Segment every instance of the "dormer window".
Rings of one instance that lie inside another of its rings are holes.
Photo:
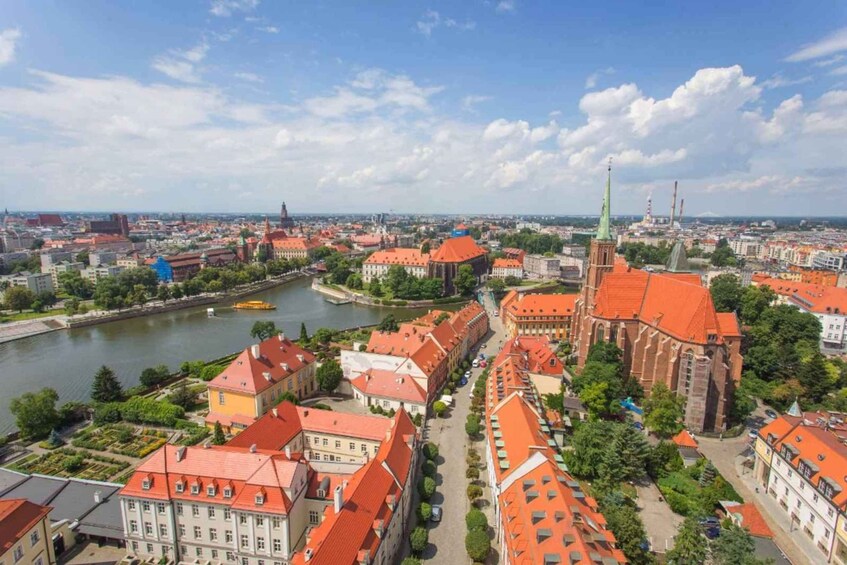
[[[194,495],[198,495],[200,491],[200,487],[199,483],[194,482],[191,486],[191,494]]]
[[[232,489],[229,487],[225,487],[223,490],[223,497],[226,498],[231,498],[232,496]]]
[[[261,493],[257,493],[255,496],[255,505],[260,506],[264,504],[264,495]]]
[[[216,493],[216,489],[215,485],[208,485],[207,488],[206,493],[207,491],[207,496],[212,497],[214,497]]]
[[[175,485],[175,491],[178,493],[183,493],[185,485],[183,481],[178,481]]]
[[[152,480],[149,478],[144,478],[142,481],[142,489],[145,490],[150,490],[152,484]]]

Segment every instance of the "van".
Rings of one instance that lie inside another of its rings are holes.
[[[479,366],[479,361],[478,359],[474,359],[472,363],[472,367],[474,368],[478,368]]]

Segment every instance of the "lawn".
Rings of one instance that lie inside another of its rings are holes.
[[[137,433],[134,427],[122,424],[112,424],[97,428],[88,428],[76,433],[71,442],[74,447],[84,448],[99,451],[106,451],[127,456],[142,458],[164,445],[167,441],[168,434],[163,431],[144,429]]]
[[[98,455],[82,450],[76,450],[68,448],[61,448],[49,453],[41,455],[33,454],[8,466],[9,469],[29,474],[35,473],[67,478],[73,477],[83,479],[106,481],[130,465],[126,462]]]
[[[713,515],[719,500],[730,500],[742,502],[741,498],[729,483],[715,470],[713,478],[701,486],[700,481],[706,461],[702,459],[694,465],[669,474],[659,479],[657,484],[672,511],[680,515],[696,517]]]
[[[34,312],[30,311],[0,314],[0,323],[4,323],[28,320],[37,319],[56,315],[63,314],[65,310],[58,309],[42,312]]]

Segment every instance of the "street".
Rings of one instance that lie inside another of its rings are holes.
[[[465,493],[469,482],[465,477],[466,465],[465,460],[467,447],[471,444],[464,429],[471,402],[468,396],[474,381],[484,369],[472,369],[472,377],[468,384],[456,391],[453,396],[455,403],[445,418],[429,420],[427,426],[428,440],[439,445],[440,455],[437,478],[437,490],[431,502],[443,506],[443,517],[440,523],[430,523],[429,546],[423,555],[424,559],[440,563],[459,564],[468,562],[464,541],[466,532],[465,516],[471,507]],[[479,343],[487,345],[483,351],[487,357],[496,355],[499,350],[499,344],[506,336],[500,319],[490,314],[497,308],[487,293],[483,305],[489,315],[491,332]],[[491,519],[491,505],[484,509]],[[480,455],[483,443],[479,442]],[[490,557],[488,563],[496,563]]]

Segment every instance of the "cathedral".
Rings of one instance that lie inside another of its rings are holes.
[[[289,230],[295,228],[295,223],[293,218],[289,217],[287,207],[284,201],[281,206],[279,227],[283,230]]]
[[[622,351],[626,374],[640,383],[648,396],[655,383],[662,383],[685,399],[684,423],[691,432],[724,431],[727,426],[733,391],[740,381],[742,365],[740,328],[735,313],[716,313],[709,290],[702,285],[699,275],[689,272],[683,246],[679,242],[674,249],[666,272],[649,272],[631,268],[615,256],[616,246],[610,227],[611,175],[609,169],[601,217],[596,238],[591,241],[584,285],[576,301],[571,331],[579,367],[583,367],[591,345],[600,341],[615,343]]]

